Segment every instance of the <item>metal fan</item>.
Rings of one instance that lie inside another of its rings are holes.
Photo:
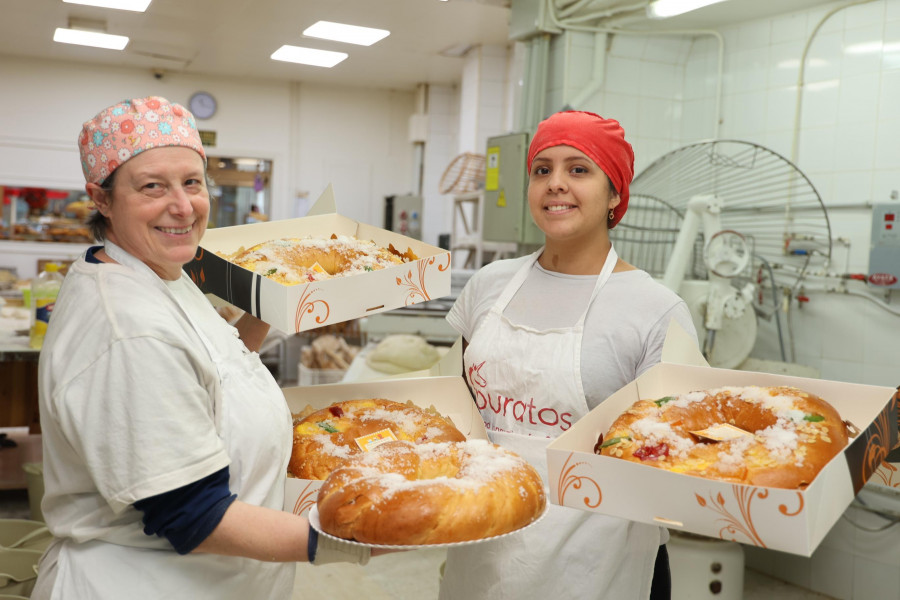
[[[784,291],[794,291],[808,269],[830,263],[832,248],[831,230],[825,206],[812,183],[793,163],[771,150],[757,144],[735,140],[716,140],[693,143],[665,154],[640,173],[631,184],[628,212],[611,234],[618,254],[625,260],[651,273],[684,298],[692,313],[708,361],[713,366],[736,369],[749,355],[756,340],[757,315],[778,320]]]

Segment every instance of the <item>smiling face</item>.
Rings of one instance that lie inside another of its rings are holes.
[[[620,198],[612,187],[606,174],[585,154],[576,148],[561,145],[546,148],[534,157],[529,175],[528,193],[529,207],[535,223],[545,234],[548,246],[556,244],[583,243],[589,246],[608,239],[608,214],[610,209],[618,205]]]
[[[101,213],[108,221],[107,238],[146,264],[163,279],[174,280],[180,277],[182,266],[192,259],[206,228],[210,205],[203,160],[195,150],[181,146],[168,146],[145,151],[135,156],[117,168],[113,188],[108,192],[94,184],[87,184],[86,189]]]

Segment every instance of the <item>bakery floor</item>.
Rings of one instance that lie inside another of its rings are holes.
[[[418,550],[381,556],[373,559],[365,567],[337,564],[315,567],[304,564],[298,565],[293,600],[356,600],[362,591],[367,600],[425,600],[436,599],[438,595],[439,570],[446,553],[439,549],[429,550]],[[745,569],[742,600],[831,600],[831,597],[799,588],[750,569]],[[673,594],[672,600],[698,600],[702,598],[714,599],[723,597],[711,594],[703,596],[692,594],[686,595]]]
[[[445,551],[438,549],[422,549],[374,557],[366,566],[336,564],[314,567],[307,564],[298,564],[293,596],[291,600],[357,600],[362,595],[368,600],[425,600],[436,599],[438,595],[439,571],[445,557]],[[829,600],[829,597],[796,587],[750,569],[745,569],[743,600]],[[0,490],[0,518],[30,519],[27,490],[21,489]],[[721,596],[693,596],[680,598],[673,594],[673,600],[692,600],[696,598],[716,598]]]

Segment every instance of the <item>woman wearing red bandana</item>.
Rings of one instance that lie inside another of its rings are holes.
[[[633,152],[619,123],[588,112],[568,111],[551,116],[539,125],[529,148],[527,163],[529,174],[528,198],[531,215],[546,237],[545,246],[530,256],[490,263],[472,277],[447,316],[448,322],[465,338],[464,370],[492,440],[525,456],[547,478],[546,445],[603,400],[660,361],[662,346],[672,318],[695,335],[691,316],[683,300],[642,271],[618,258],[608,233],[626,214],[633,171]],[[520,534],[484,544],[449,551],[441,588],[440,600],[548,598],[642,600],[670,597],[666,529],[551,504],[547,516]]]

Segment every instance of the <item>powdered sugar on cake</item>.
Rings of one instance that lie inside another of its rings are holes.
[[[773,394],[766,388],[754,386],[740,387],[724,387],[703,391],[693,391],[673,396],[645,417],[632,423],[632,429],[645,445],[666,444],[671,455],[684,459],[688,457],[693,449],[701,443],[683,432],[675,431],[669,423],[660,419],[665,412],[673,408],[689,409],[692,404],[720,395],[759,405],[776,416],[776,423],[753,433],[757,442],[761,442],[773,457],[783,462],[792,461],[799,465],[803,463],[803,454],[797,452],[800,436],[808,434],[813,425],[805,420],[808,415],[795,408],[797,392]],[[719,467],[725,471],[745,463],[747,450],[754,444],[754,437],[744,437],[717,443]]]
[[[382,498],[388,498],[397,492],[419,489],[434,485],[444,485],[462,489],[474,489],[490,484],[499,475],[520,468],[524,460],[509,453],[485,440],[470,440],[465,442],[447,443],[431,443],[412,446],[422,461],[433,461],[450,456],[453,449],[464,455],[463,466],[452,476],[443,475],[428,479],[408,479],[402,475],[384,470],[384,458],[392,452],[400,452],[403,445],[383,446],[372,452],[366,453],[357,458],[353,466],[358,470],[354,479],[371,479],[378,487],[383,488]],[[523,496],[528,494],[523,488],[519,491]]]
[[[392,266],[404,262],[401,257],[370,241],[344,235],[336,235],[330,238],[311,237],[274,239],[246,249],[242,248],[230,256],[226,256],[229,260],[254,272],[274,279],[286,285],[291,285],[359,274]]]

